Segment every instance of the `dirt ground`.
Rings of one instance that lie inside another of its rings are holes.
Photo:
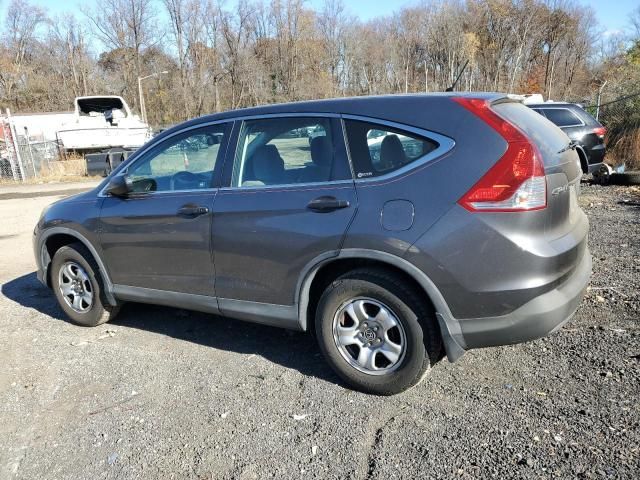
[[[640,190],[629,187],[601,187],[584,184],[581,203],[591,220],[590,247],[594,255],[594,273],[590,290],[571,323],[550,337],[526,344],[467,352],[455,365],[442,361],[417,388],[387,399],[348,391],[324,363],[311,336],[212,316],[161,307],[126,305],[116,322],[90,330],[67,323],[51,292],[36,281],[31,248],[32,229],[43,207],[81,185],[53,186],[46,190],[0,189],[0,479],[265,478],[638,478],[640,463]]]

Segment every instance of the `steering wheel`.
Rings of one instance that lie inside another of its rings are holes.
[[[198,188],[200,184],[204,179],[202,175],[193,173],[188,171],[181,171],[174,174],[170,179],[170,190],[178,190],[194,188]]]
[[[152,178],[141,178],[143,179],[133,180],[131,186],[132,191],[136,193],[145,193],[152,192],[157,190],[157,185],[156,181]]]

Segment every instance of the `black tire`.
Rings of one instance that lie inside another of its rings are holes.
[[[613,173],[610,178],[611,183],[618,185],[640,185],[640,171],[628,171],[621,173]]]
[[[73,243],[57,250],[51,263],[51,270],[50,275],[52,288],[59,304],[71,321],[78,325],[92,327],[100,325],[114,318],[119,311],[119,306],[113,306],[105,299],[103,281],[98,266],[88,249],[82,243]],[[60,287],[60,270],[69,263],[73,263],[82,267],[88,278],[89,285],[86,286],[86,290],[92,293],[92,302],[85,312],[79,312],[75,310],[66,301]]]
[[[442,356],[442,340],[434,313],[423,297],[406,283],[403,278],[393,273],[373,268],[363,268],[346,273],[330,284],[321,297],[317,308],[315,325],[318,342],[324,357],[334,370],[350,387],[363,392],[379,395],[390,395],[402,392],[416,385]],[[366,373],[351,365],[339,348],[334,336],[334,318],[345,303],[357,298],[370,298],[389,308],[403,328],[405,344],[403,357],[398,360],[394,370],[378,375]]]

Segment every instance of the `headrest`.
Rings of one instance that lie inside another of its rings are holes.
[[[330,166],[332,159],[332,151],[330,142],[326,136],[319,136],[312,139],[310,144],[311,158],[314,164],[321,166]]]
[[[253,170],[255,179],[263,182],[266,184],[274,184],[282,181],[284,172],[284,162],[279,153],[276,146],[272,145],[264,145],[255,150],[253,157]]]
[[[380,157],[380,161],[382,169],[388,169],[396,166],[400,166],[406,164],[406,156],[400,140],[397,135],[391,134],[384,137],[381,144]]]

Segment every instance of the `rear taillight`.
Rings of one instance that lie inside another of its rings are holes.
[[[593,129],[593,133],[597,135],[599,138],[603,139],[605,136],[607,131],[605,127],[600,126]]]
[[[501,117],[492,110],[488,101],[481,99],[462,97],[452,99],[469,110],[484,121],[501,135],[507,142],[507,149],[499,161],[457,202],[469,211],[504,212],[539,210],[546,207],[546,180],[541,155],[538,149],[522,131]]]

